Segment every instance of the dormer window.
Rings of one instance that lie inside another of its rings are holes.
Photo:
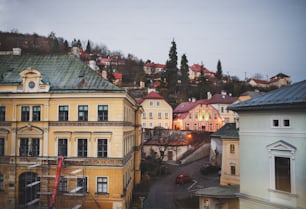
[[[49,84],[42,80],[42,75],[38,70],[31,68],[27,68],[20,73],[20,74],[22,81],[20,89],[24,92],[48,92],[50,87]]]

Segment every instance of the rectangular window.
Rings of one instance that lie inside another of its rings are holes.
[[[20,138],[19,153],[20,156],[28,156],[28,152],[29,152],[28,148],[28,144],[29,140],[28,138]]]
[[[283,122],[283,126],[286,127],[290,127],[290,120],[288,119],[284,119]]]
[[[109,192],[106,190],[108,190],[107,186],[108,187],[107,177],[97,177],[97,193],[105,193]]]
[[[279,127],[279,120],[278,119],[274,119],[273,122],[273,127]]]
[[[107,139],[98,139],[98,146],[97,150],[98,148],[97,153],[98,157],[102,157],[103,158],[107,157],[107,153],[108,155],[107,150],[108,148]]]
[[[162,115],[159,111],[158,115],[158,119],[161,119],[162,118],[161,114]]]
[[[58,120],[61,121],[68,121],[68,113],[69,113],[68,109],[68,105],[62,105],[60,106],[59,107]]]
[[[146,120],[146,113],[144,111],[142,115],[144,120],[145,118]]]
[[[65,176],[61,176],[60,179],[59,183],[58,190],[62,192],[67,192],[67,178]]]
[[[79,106],[78,107],[78,120],[81,121],[88,121],[88,106],[86,105],[81,105]]]
[[[87,177],[83,177],[85,178],[77,178],[77,187],[82,187],[79,191],[78,189],[78,193],[86,193],[87,191]]]
[[[236,174],[236,170],[235,166],[230,166],[231,170],[231,175],[235,175]]]
[[[152,119],[153,119],[153,113],[151,111],[149,114],[149,118]]]
[[[275,157],[275,189],[278,190],[287,192],[291,192],[291,177],[290,172],[291,174],[290,167],[290,158],[280,157]]]
[[[39,156],[40,149],[39,142],[39,138],[35,138],[31,139],[31,145],[30,156]]]
[[[22,106],[21,109],[21,121],[29,121],[30,119],[30,107],[28,106]]]
[[[58,156],[67,156],[67,139],[58,139]]]
[[[99,105],[98,108],[98,121],[107,121],[108,119],[108,106],[106,105]]]
[[[87,139],[78,139],[78,157],[87,157]]]
[[[151,108],[153,105],[153,101],[150,101],[149,104]]]
[[[6,107],[4,106],[0,106],[0,121],[5,121]]]
[[[186,130],[190,130],[190,125],[188,124],[186,124]]]
[[[40,121],[41,117],[41,107],[39,106],[33,106],[32,109],[32,121]]]
[[[168,113],[165,113],[165,119],[168,119]]]
[[[0,138],[0,156],[4,156],[4,150],[5,146],[4,142],[4,138]]]
[[[234,154],[235,152],[235,145],[234,144],[230,144],[230,153]]]
[[[156,103],[157,107],[161,106],[160,105],[160,102],[158,100]]]
[[[4,189],[4,179],[2,174],[0,174],[0,191],[3,191]]]

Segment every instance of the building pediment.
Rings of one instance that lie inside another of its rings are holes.
[[[280,140],[278,141],[273,143],[269,145],[267,145],[268,152],[269,151],[288,151],[292,153],[295,153],[296,149],[297,148],[292,145],[284,141]]]
[[[20,90],[21,88],[23,92],[48,92],[50,87],[48,82],[46,82],[43,78],[42,74],[36,69],[29,67],[28,67],[19,74],[21,78],[21,85],[19,88]]]

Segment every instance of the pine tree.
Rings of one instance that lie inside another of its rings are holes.
[[[91,45],[89,40],[88,40],[85,52],[90,53],[91,53]]]
[[[187,57],[184,53],[181,58],[181,65],[180,70],[181,74],[180,78],[181,82],[181,96],[183,101],[186,101],[187,99],[187,92],[189,77],[189,69]]]
[[[178,73],[177,66],[177,53],[176,44],[174,40],[171,43],[172,45],[169,52],[169,60],[167,60],[166,65],[165,80],[166,78],[166,86],[168,89],[168,93],[170,94],[174,94],[176,90],[177,80],[177,71]]]
[[[222,73],[222,68],[220,60],[218,60],[217,67],[216,78],[219,80],[221,80],[223,76]]]

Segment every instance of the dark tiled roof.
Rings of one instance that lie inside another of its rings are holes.
[[[101,77],[97,73],[92,70],[78,58],[72,55],[44,56],[23,55],[21,56],[0,56],[0,84],[17,84],[21,82],[21,79],[19,73],[27,68],[33,68],[41,72],[43,81],[50,84],[50,91],[56,91],[83,90],[123,91],[112,83]]]
[[[277,89],[243,102],[232,105],[227,108],[230,110],[238,111],[251,110],[266,110],[278,108],[285,109],[290,109],[295,108],[306,109],[306,80],[294,84],[278,89]]]
[[[234,103],[237,99],[237,97],[233,97],[228,95],[218,94],[213,95],[208,101],[211,104],[230,104]]]
[[[239,130],[236,126],[236,123],[227,123],[223,126],[220,129],[214,133],[209,136],[213,137],[228,138],[239,138]]]

